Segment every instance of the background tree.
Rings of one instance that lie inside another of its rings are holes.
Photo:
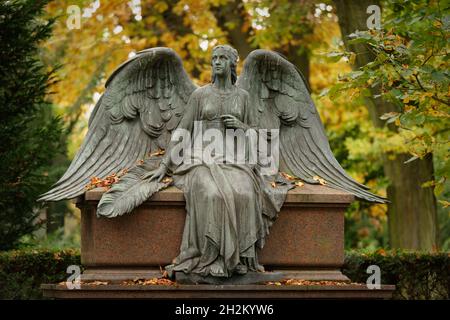
[[[52,159],[64,150],[61,141],[62,127],[60,121],[53,117],[51,105],[45,102],[46,93],[53,80],[51,71],[45,69],[38,56],[38,45],[50,36],[52,22],[40,19],[47,1],[29,0],[20,1],[4,1],[0,3],[0,134],[2,140],[0,144],[0,250],[14,248],[19,242],[22,236],[35,230],[38,225],[36,221],[38,210],[36,200],[38,195],[45,191],[60,173],[55,173],[50,166]]]
[[[444,17],[445,8],[441,11],[439,1],[387,1],[382,8],[383,29],[366,32],[368,16],[367,9],[371,4],[381,6],[380,1],[358,1],[334,0],[346,49],[354,53],[348,56],[354,61],[353,67],[355,71],[342,78],[342,83],[334,88],[334,91],[359,88],[358,92],[366,97],[366,101],[373,124],[379,129],[377,139],[384,139],[384,149],[383,155],[384,171],[390,182],[387,192],[391,202],[388,206],[389,238],[391,247],[426,250],[436,249],[438,234],[437,211],[435,195],[432,186],[441,185],[435,189],[436,194],[440,194],[448,172],[448,165],[439,163],[441,176],[436,183],[433,156],[439,155],[441,162],[448,163],[448,123],[449,111],[448,88],[449,83],[448,68],[447,40],[449,28],[448,23],[448,15]]]
[[[58,16],[55,26],[54,36],[43,46],[45,61],[49,66],[64,65],[58,71],[59,82],[51,87],[53,91],[52,101],[70,129],[69,136],[69,159],[73,156],[85,135],[87,119],[95,103],[103,91],[106,78],[118,65],[139,50],[149,47],[164,46],[173,48],[181,55],[185,67],[200,86],[210,81],[210,49],[218,43],[228,43],[239,49],[241,64],[250,51],[257,48],[265,48],[279,51],[296,64],[306,76],[311,86],[312,94],[326,128],[331,146],[338,160],[351,175],[360,182],[369,185],[377,194],[385,195],[387,185],[383,165],[399,152],[410,158],[401,130],[387,130],[382,126],[375,128],[372,121],[374,108],[367,108],[366,97],[359,94],[359,86],[344,88],[341,83],[327,95],[318,95],[322,90],[332,87],[343,74],[353,74],[350,67],[356,56],[348,56],[348,60],[342,59],[342,40],[334,3],[330,1],[296,0],[244,0],[134,0],[127,2],[120,0],[97,1],[89,0],[61,0],[47,5],[47,12],[52,16]],[[388,245],[386,205],[355,202],[346,213],[346,247],[375,248]],[[67,10],[70,5],[77,5],[80,10],[80,28],[68,29],[67,20],[72,16]],[[406,183],[405,188],[397,189],[406,194],[420,189],[420,182],[397,179],[396,184]],[[410,197],[392,195],[396,202],[390,208],[409,208]],[[449,217],[442,214],[441,224],[445,224]],[[401,219],[396,225],[404,225],[411,222]],[[449,232],[445,232],[441,242],[448,238]],[[338,90],[346,93],[339,96],[335,94]],[[364,27],[367,18],[364,7]],[[414,228],[414,234],[419,232],[415,223]],[[331,51],[331,58],[324,54]]]

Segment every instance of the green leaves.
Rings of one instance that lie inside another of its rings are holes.
[[[432,185],[437,196],[444,198],[450,196],[450,189],[444,187],[441,181],[445,181],[450,173],[450,165],[448,165],[450,154],[449,120],[450,116],[450,71],[448,48],[448,32],[450,24],[449,7],[443,2],[422,0],[416,1],[393,0],[387,3],[383,10],[383,30],[358,31],[350,34],[348,42],[354,50],[365,56],[370,52],[370,62],[360,68],[340,77],[340,82],[328,91],[329,98],[343,97],[357,95],[362,96],[369,91],[374,108],[390,106],[379,118],[390,132],[390,139],[383,135],[376,136],[372,146],[383,145],[382,149],[389,157],[396,153],[410,152],[411,156],[405,163],[420,159],[431,153],[435,164],[435,177],[437,182]],[[331,57],[340,57],[339,52],[331,52]],[[342,56],[350,56],[351,52],[342,52]]]
[[[396,112],[389,112],[384,114],[379,118],[382,120],[387,120],[387,123],[391,123],[393,122],[400,117],[400,113]]]
[[[329,62],[337,62],[342,59],[345,55],[345,53],[341,52],[333,51],[331,52],[326,54],[325,56]]]
[[[427,152],[433,152],[435,147],[440,147],[424,136],[422,132],[427,132],[432,136],[437,135],[448,126],[448,118],[450,114],[450,102],[448,89],[450,82],[446,35],[445,30],[448,25],[448,15],[443,16],[442,11],[435,2],[419,1],[413,5],[399,0],[393,2],[390,6],[396,8],[395,12],[386,10],[385,30],[358,31],[350,34],[349,44],[367,44],[367,48],[374,54],[374,60],[359,69],[349,73],[340,79],[343,84],[336,90],[330,89],[329,94],[338,92],[342,94],[354,89],[364,92],[361,88],[366,88],[371,91],[374,98],[380,98],[388,101],[398,107],[398,111],[386,113],[380,119],[416,133],[414,139],[421,139],[421,144],[425,143]],[[331,52],[331,57],[338,57],[350,54],[345,52]],[[410,151],[413,155],[416,151],[411,143]]]
[[[353,45],[354,44],[367,43],[365,44],[375,43],[374,40],[375,39],[371,36],[370,32],[361,31],[357,31],[354,33],[352,33],[348,36],[350,40],[349,41],[348,43]]]
[[[363,253],[355,251],[346,252],[343,273],[355,282],[364,282],[368,279],[366,271],[368,266],[373,265],[379,266],[382,271],[382,275],[381,280],[383,284],[394,284],[396,288],[394,295],[394,299],[449,299],[450,295],[448,280],[450,276],[450,257],[446,252],[429,254],[419,252],[397,251],[385,251],[381,249],[374,252]]]

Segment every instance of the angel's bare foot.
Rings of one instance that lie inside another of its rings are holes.
[[[217,263],[213,263],[210,267],[210,273],[212,276],[221,277],[225,276],[225,273],[222,267]]]

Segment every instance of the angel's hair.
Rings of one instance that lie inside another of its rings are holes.
[[[236,69],[238,60],[239,58],[237,50],[232,47],[228,45],[218,45],[213,48],[212,50],[213,54],[217,49],[221,48],[225,50],[226,54],[230,61],[231,73],[231,80],[232,84],[235,84],[237,80],[237,73]],[[215,80],[215,74],[213,70],[212,77],[212,81],[214,84]]]

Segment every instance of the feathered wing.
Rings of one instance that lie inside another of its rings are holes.
[[[107,80],[104,93],[97,103],[89,120],[89,126],[87,135],[71,164],[61,179],[53,186],[51,190],[41,196],[39,201],[55,201],[65,199],[70,199],[82,194],[91,177],[104,178],[110,174],[132,166],[139,160],[158,149],[165,149],[170,139],[171,131],[176,128],[183,114],[191,93],[196,89],[196,85],[192,82],[184,69],[180,57],[172,50],[168,48],[152,48],[141,51],[118,67]]]
[[[151,181],[147,178],[143,178],[144,175],[151,174],[154,170],[158,168],[161,160],[160,157],[152,157],[142,163],[132,167],[118,182],[112,185],[111,189],[104,193],[97,207],[97,216],[104,216],[110,218],[112,218],[123,215],[130,212],[148,199],[155,193],[171,184],[172,180],[169,178],[161,182],[154,180]]]
[[[280,128],[280,171],[288,172],[308,183],[317,184],[323,179],[331,187],[344,190],[362,199],[375,202],[386,202],[386,199],[369,192],[367,187],[357,182],[346,173],[335,158],[330,148],[322,122],[308,91],[302,74],[294,65],[275,52],[264,50],[254,50],[245,61],[243,71],[238,80],[238,86],[249,92],[251,106],[260,128]]]

